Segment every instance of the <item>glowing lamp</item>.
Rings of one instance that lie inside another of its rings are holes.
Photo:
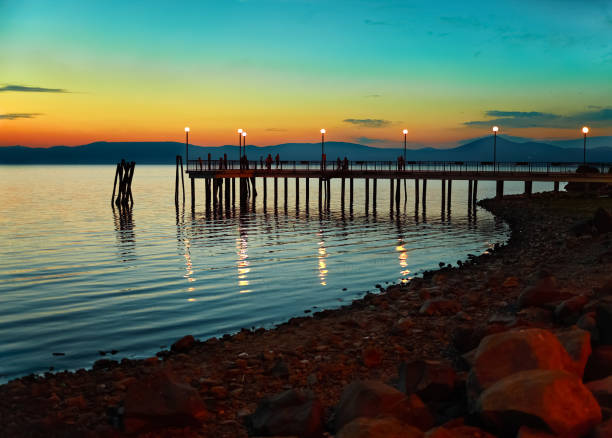
[[[189,127],[185,127],[185,132],[190,132],[190,128]]]
[[[243,133],[243,129],[238,129],[237,132],[238,133],[240,134]]]
[[[326,130],[325,129],[321,129],[320,132],[321,134],[325,134],[326,132]]]
[[[582,128],[582,132],[585,134],[587,134],[589,132],[589,128],[585,126],[585,127]]]
[[[404,129],[403,132],[404,135],[408,134],[408,130],[406,129]]]
[[[243,131],[242,134],[243,137],[246,137],[247,136],[247,132],[245,131]]]
[[[497,126],[493,126],[492,130],[493,132],[497,132],[499,131],[499,127]]]

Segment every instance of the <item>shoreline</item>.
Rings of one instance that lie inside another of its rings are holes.
[[[496,247],[490,254],[475,257],[461,266],[429,271],[404,286],[394,285],[379,294],[369,294],[342,307],[293,318],[271,329],[246,330],[201,342],[186,337],[173,345],[173,352],[163,351],[148,359],[114,361],[105,358],[95,362],[92,369],[17,378],[0,387],[0,417],[10,418],[5,430],[9,435],[49,436],[49,430],[62,434],[71,430],[78,436],[88,430],[90,436],[122,436],[113,425],[113,409],[120,407],[129,386],[142,377],[169,370],[177,379],[198,391],[210,415],[199,427],[189,429],[189,436],[248,436],[242,420],[252,413],[262,398],[293,388],[314,391],[328,414],[346,384],[358,379],[377,379],[387,382],[397,379],[397,364],[414,359],[457,361],[459,354],[471,349],[469,332],[493,330],[516,313],[515,302],[519,294],[545,271],[557,277],[563,291],[588,291],[604,282],[609,262],[587,264],[593,257],[578,257],[608,242],[595,238],[590,241],[566,235],[569,228],[581,219],[591,216],[597,206],[612,207],[610,199],[583,199],[564,194],[535,194],[528,202],[523,196],[509,196],[503,200],[483,200],[479,204],[509,225],[511,232],[507,244]],[[426,308],[423,303],[431,299],[440,304]],[[559,249],[572,247],[574,255],[566,255]],[[566,204],[583,204],[581,208],[568,208]],[[174,436],[171,429],[158,436]]]

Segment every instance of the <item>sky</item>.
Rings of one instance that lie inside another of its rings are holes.
[[[336,0],[68,1],[0,0],[0,145],[52,146],[85,144],[96,141],[184,141],[184,126],[190,126],[190,143],[210,146],[237,143],[236,128],[248,130],[248,144],[264,145],[291,142],[316,142],[325,127],[327,141],[351,141],[374,146],[400,146],[403,141],[402,129],[408,128],[408,147],[449,147],[464,139],[485,135],[497,124],[505,134],[540,139],[567,139],[581,137],[580,127],[590,125],[592,135],[612,135],[612,2],[608,0],[544,0],[454,1]]]

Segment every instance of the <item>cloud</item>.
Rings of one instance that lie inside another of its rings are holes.
[[[370,138],[368,137],[363,136],[355,139],[358,143],[372,144],[375,144],[386,143],[387,141],[383,139]]]
[[[38,116],[43,114],[37,113],[8,113],[6,114],[0,114],[0,120],[6,120],[25,119],[30,119]]]
[[[390,124],[391,122],[387,120],[381,119],[369,119],[371,118],[363,119],[358,119],[348,118],[343,120],[344,122],[352,124],[363,127],[375,128],[379,128],[384,127]]]
[[[266,131],[271,132],[286,132],[287,130],[288,129],[280,128],[267,128]]]
[[[498,125],[508,128],[521,128],[542,127],[551,128],[572,129],[583,124],[599,127],[612,127],[612,108],[602,108],[586,107],[590,109],[587,111],[566,115],[533,111],[531,112],[490,110],[485,112],[485,116],[490,118],[487,120],[480,120],[464,122],[465,126],[485,126]]]
[[[32,92],[55,93],[68,93],[68,91],[64,89],[52,88],[36,87],[17,85],[6,85],[0,88],[0,92]]]

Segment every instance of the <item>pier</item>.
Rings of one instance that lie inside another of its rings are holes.
[[[394,161],[352,161],[348,162],[284,161],[270,165],[261,161],[209,160],[188,160],[186,172],[190,180],[192,207],[196,200],[196,179],[204,180],[205,208],[234,205],[237,198],[242,205],[250,199],[254,204],[257,194],[255,180],[262,177],[264,203],[268,197],[268,179],[272,180],[273,199],[274,207],[278,206],[278,184],[281,179],[284,186],[284,205],[286,209],[290,178],[295,180],[296,201],[299,205],[299,195],[300,179],[304,180],[306,191],[306,204],[309,199],[310,180],[318,180],[318,197],[319,207],[329,205],[331,194],[330,181],[335,179],[340,181],[341,206],[353,207],[355,179],[364,179],[365,210],[377,209],[377,193],[386,188],[377,180],[388,181],[390,209],[402,199],[407,200],[408,194],[402,181],[414,180],[414,201],[416,205],[420,201],[425,205],[427,198],[427,181],[432,180],[441,180],[442,209],[446,204],[450,209],[453,181],[465,181],[468,186],[468,202],[475,205],[478,198],[478,181],[496,181],[496,198],[504,197],[504,181],[524,181],[524,193],[528,196],[532,194],[533,182],[553,182],[555,191],[559,190],[560,183],[576,182],[589,184],[596,183],[612,183],[612,173],[608,173],[612,163],[587,164],[591,168],[596,168],[600,173],[577,173],[576,171],[583,163],[486,162],[461,162],[457,161],[425,162],[408,161],[400,164]],[[175,200],[178,200],[179,185],[177,180]],[[239,179],[238,190],[236,195],[236,183]]]

